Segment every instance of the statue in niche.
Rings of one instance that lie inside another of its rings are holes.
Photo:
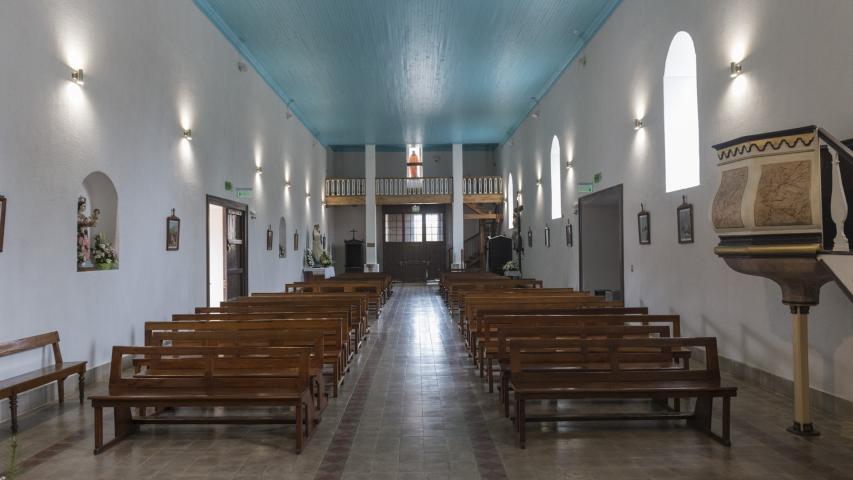
[[[78,197],[77,239],[77,258],[78,266],[87,268],[92,267],[90,247],[90,228],[96,226],[100,213],[99,209],[94,209],[91,216],[86,216],[87,199],[83,196]]]
[[[320,257],[323,251],[321,239],[320,225],[315,223],[312,235],[312,255],[316,265],[320,265]]]

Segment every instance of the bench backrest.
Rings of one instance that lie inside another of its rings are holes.
[[[538,326],[499,326],[496,333],[498,346],[497,353],[499,357],[509,356],[508,345],[514,341],[533,340],[590,339],[621,338],[666,338],[671,337],[670,327],[666,325],[624,325],[602,324],[589,324],[585,325],[560,325]]]
[[[292,391],[301,392],[308,388],[310,371],[311,349],[296,347],[166,347],[146,346],[142,347],[114,346],[110,371],[109,391],[110,395],[145,394],[173,394],[177,395],[218,394],[252,394],[261,392]],[[143,371],[123,377],[122,361],[125,356],[140,356],[144,358]]]
[[[638,382],[653,381],[687,381],[696,380],[719,381],[720,377],[716,343],[716,339],[709,337],[693,338],[595,339],[524,340],[510,342],[510,369],[513,381],[536,382],[552,385],[559,382],[596,383]],[[676,363],[674,352],[702,348],[707,356],[703,369],[684,369]],[[583,368],[587,360],[583,356],[583,352],[596,352],[595,356],[604,355],[604,360],[596,363],[596,368]],[[537,368],[544,363],[551,366],[560,365],[567,368],[544,370]],[[650,366],[664,359],[663,367]]]
[[[680,317],[676,315],[628,315],[610,314],[592,315],[579,314],[575,315],[511,315],[507,316],[493,315],[482,317],[481,322],[481,327],[478,334],[488,342],[497,339],[497,332],[506,327],[537,327],[560,326],[590,327],[613,326],[627,326],[631,325],[644,326],[661,325],[667,327],[672,337],[680,337]]]
[[[54,360],[57,364],[62,362],[62,357],[59,345],[59,335],[57,331],[53,331],[47,333],[5,342],[0,342],[0,357],[2,357],[24,352],[40,348],[50,345],[52,348],[54,356]]]

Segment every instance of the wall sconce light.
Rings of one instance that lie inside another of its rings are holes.
[[[534,111],[531,115],[532,118],[537,119],[539,118],[540,114],[538,110],[536,111]]]
[[[71,77],[71,81],[81,86],[84,85],[84,73],[83,69],[75,69],[77,70],[72,70]]]
[[[644,120],[642,119],[635,119],[634,122],[634,130],[637,131],[643,128],[644,128]]]
[[[538,178],[536,182],[537,187],[541,187],[542,186],[542,182],[541,178]]]
[[[308,192],[306,192],[306,199],[309,199],[311,196],[312,195]]]
[[[290,189],[291,188],[291,184],[290,181],[285,180],[284,185],[286,189]]]
[[[569,170],[573,168],[573,161],[567,161],[566,164],[566,169]]]
[[[184,129],[182,133],[184,139],[185,139],[188,141],[192,141],[192,130],[190,129]]]
[[[263,168],[261,166],[257,166],[256,168],[256,172],[259,176],[260,175],[263,173]]]
[[[738,76],[742,73],[743,69],[741,63],[733,62],[731,62],[730,67],[730,78],[734,78]]]

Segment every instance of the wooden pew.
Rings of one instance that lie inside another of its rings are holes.
[[[64,381],[69,375],[78,374],[79,397],[80,403],[83,403],[85,390],[84,386],[86,367],[86,361],[67,362],[63,360],[59,344],[60,340],[58,332],[54,331],[48,333],[0,343],[0,357],[3,357],[51,346],[54,358],[54,363],[7,379],[0,380],[0,398],[10,398],[10,407],[11,431],[14,433],[18,431],[17,413],[17,396],[21,393],[57,381],[58,399],[59,404],[64,402]]]
[[[274,330],[220,329],[209,330],[204,328],[188,329],[185,324],[170,324],[172,328],[158,328],[157,324],[147,323],[145,327],[146,346],[170,346],[174,347],[195,346],[220,347],[294,347],[309,348],[311,352],[311,366],[312,390],[314,395],[318,421],[328,402],[323,372],[323,368],[326,361],[324,353],[324,336],[322,331],[283,328]],[[134,361],[135,371],[139,372],[145,364],[145,359],[138,359]],[[332,381],[334,385],[334,375]]]
[[[529,327],[572,326],[582,328],[588,326],[592,327],[637,325],[641,326],[660,325],[665,326],[671,334],[666,336],[680,337],[680,317],[676,315],[634,315],[604,310],[602,313],[591,314],[580,309],[570,314],[556,315],[489,315],[481,318],[480,328],[477,333],[477,363],[480,368],[481,377],[485,375],[485,371],[492,372],[494,354],[498,351],[498,335],[501,329],[509,327]],[[491,372],[488,378],[491,380]]]
[[[730,402],[737,392],[736,388],[721,385],[716,343],[715,338],[650,338],[646,339],[568,340],[515,341],[510,344],[510,382],[515,401],[515,421],[518,443],[522,449],[526,445],[526,422],[542,422],[587,420],[680,419],[687,420],[688,425],[703,431],[724,445],[730,446]],[[697,398],[695,409],[691,414],[678,411],[653,412],[646,414],[613,414],[528,416],[525,403],[532,400],[607,399],[661,399],[673,398]],[[706,362],[703,368],[686,370],[675,364],[671,351],[702,348],[705,352]],[[606,358],[599,368],[579,368],[578,353],[600,350],[606,352]],[[723,399],[722,416],[722,435],[716,435],[711,429],[713,398]],[[656,362],[671,365],[659,368],[636,367],[630,364],[641,364]],[[544,362],[563,367],[544,371],[538,367]]]
[[[146,322],[145,327],[146,336],[145,341],[146,345],[154,345],[153,337],[149,338],[150,331],[174,329],[177,323],[180,329],[188,331],[221,331],[230,332],[244,330],[273,331],[278,330],[299,330],[316,333],[321,332],[324,340],[323,351],[324,364],[329,366],[332,370],[333,388],[333,396],[337,397],[340,383],[341,385],[345,372],[348,368],[348,360],[345,356],[345,346],[346,342],[340,320],[332,319],[296,319],[292,320],[270,319],[255,319],[250,318],[242,320],[236,319],[219,321],[189,320],[173,322]]]
[[[649,322],[645,324],[639,324],[611,322],[591,322],[587,321],[578,323],[534,325],[526,324],[518,325],[498,325],[496,329],[497,343],[497,351],[486,353],[486,363],[488,367],[489,392],[493,392],[493,364],[498,366],[501,402],[503,406],[505,416],[509,417],[510,397],[509,380],[511,376],[509,346],[512,341],[574,339],[639,338],[672,338],[672,325],[666,322]],[[673,350],[673,358],[682,368],[689,369],[690,350]],[[607,361],[605,354],[600,354],[594,359],[595,352],[586,352],[585,361]],[[552,368],[550,364],[545,363],[539,367],[545,370]],[[680,407],[679,400],[675,399],[675,409]]]
[[[472,281],[456,281],[449,283],[447,293],[447,301],[451,313],[455,312],[458,308],[458,296],[460,291],[481,290],[498,290],[521,289],[543,288],[543,283],[541,280],[529,279],[520,279],[514,280],[501,277],[497,279],[484,279]]]
[[[373,312],[378,315],[384,302],[383,291],[383,283],[380,281],[361,281],[357,282],[324,280],[326,281],[302,282],[293,283],[285,285],[285,293],[301,293],[305,294],[322,293],[361,293],[367,295],[368,310],[372,307]]]
[[[314,405],[310,385],[310,349],[284,347],[131,347],[113,346],[108,394],[90,396],[95,413],[95,454],[99,454],[136,431],[143,424],[296,424],[296,452],[300,453],[314,429]],[[293,416],[272,415],[268,416],[182,416],[175,414],[164,415],[132,416],[132,408],[142,409],[153,406],[158,412],[168,408],[193,407],[207,408],[216,407],[261,408],[286,407],[293,409]],[[142,373],[124,376],[121,368],[123,357],[142,355],[148,363]],[[115,439],[104,444],[103,425],[103,408],[114,408]]]

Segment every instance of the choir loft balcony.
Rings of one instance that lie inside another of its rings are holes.
[[[453,177],[426,177],[421,179],[398,178],[375,178],[376,205],[405,204],[451,204],[453,195]],[[365,205],[366,178],[326,178],[325,183],[325,201],[327,206]],[[463,178],[463,200],[464,204],[492,203],[497,204],[503,201],[504,190],[502,178],[497,176],[472,176]]]

